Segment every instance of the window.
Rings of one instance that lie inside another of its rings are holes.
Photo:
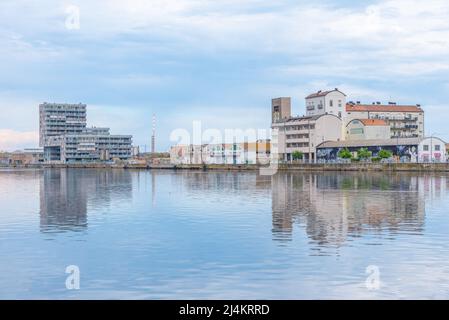
[[[330,107],[333,107],[333,100],[330,100],[330,104],[329,102]]]
[[[435,145],[435,151],[440,151],[440,145]]]
[[[338,112],[338,117],[341,118],[342,116],[342,112]]]
[[[423,148],[424,151],[429,151],[429,145],[424,145]]]

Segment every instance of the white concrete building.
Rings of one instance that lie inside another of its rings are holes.
[[[325,114],[329,114],[334,115],[340,118],[346,118],[346,95],[342,92],[335,88],[334,90],[328,91],[319,91],[310,95],[306,97],[306,116],[313,116]]]
[[[428,138],[423,138],[420,142],[418,146],[418,162],[446,162],[447,160],[446,143],[439,138],[435,137],[426,137]]]
[[[346,126],[346,140],[365,140],[386,139],[390,139],[391,135],[390,127],[385,120],[377,119],[354,119],[349,122]]]
[[[383,105],[377,102],[370,105],[369,104],[351,103],[351,102],[346,105],[346,124],[355,119],[378,119],[386,121],[390,127],[391,133],[391,138],[401,138],[424,137],[424,110],[418,105],[396,105],[394,102],[387,105]]]
[[[277,143],[279,156],[278,160],[285,161],[289,161],[293,160],[293,152],[298,151],[304,155],[304,160],[310,162],[315,161],[316,146],[325,141],[338,141],[342,140],[342,120],[337,116],[329,114],[321,114],[323,115],[300,117],[292,117],[285,121],[272,124],[272,143]]]

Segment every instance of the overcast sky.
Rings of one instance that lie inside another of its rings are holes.
[[[338,87],[347,94],[349,100],[396,102],[403,104],[422,104],[426,114],[426,134],[435,134],[449,141],[449,115],[447,111],[449,98],[449,4],[447,0],[312,1],[212,0],[76,0],[68,1],[0,0],[0,149],[9,150],[38,146],[38,103],[45,102],[88,103],[88,125],[107,126],[116,134],[133,134],[136,145],[150,144],[152,114],[156,113],[158,120],[158,150],[168,150],[170,131],[179,128],[191,129],[193,120],[201,120],[204,128],[270,128],[270,98],[290,95],[293,99],[293,112],[301,116],[304,112],[304,97],[311,92]],[[78,29],[72,18],[74,9],[79,8],[80,24]]]

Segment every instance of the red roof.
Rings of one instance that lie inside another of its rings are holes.
[[[346,107],[346,111],[349,112],[353,112],[351,111],[358,112],[423,112],[423,109],[420,107],[412,105],[371,105],[367,104],[367,105],[358,104],[352,105],[354,104],[347,104]]]
[[[366,126],[388,126],[387,122],[385,120],[379,119],[361,119],[358,121],[360,121]]]

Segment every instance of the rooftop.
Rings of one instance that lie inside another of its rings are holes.
[[[379,119],[358,119],[359,121],[363,123],[363,125],[368,126],[388,126],[388,124],[385,120]]]
[[[337,91],[338,92],[343,93],[341,94],[345,95],[344,93],[338,90],[338,88],[333,89],[335,90],[321,91],[321,90],[315,93],[309,95],[305,98],[307,99],[319,97],[322,97],[328,95],[329,93]]]
[[[392,104],[387,105],[373,104],[372,105],[368,104],[346,104],[346,112],[353,112],[351,111],[358,112],[424,112],[420,106],[416,105],[396,105]]]
[[[320,149],[323,148],[334,148],[357,147],[366,147],[385,146],[408,145],[419,145],[423,138],[396,138],[394,139],[390,139],[360,140],[354,140],[336,141],[332,141],[324,142],[316,147]]]

